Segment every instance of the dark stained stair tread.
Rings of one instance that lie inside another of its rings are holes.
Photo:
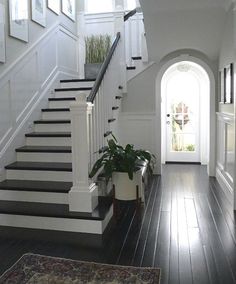
[[[57,204],[50,204],[31,202],[26,202],[4,201],[0,201],[0,214],[20,215],[27,216],[50,217],[59,218],[74,219],[97,220],[103,220],[108,212],[112,203],[112,199],[108,197],[99,198],[99,204],[95,210],[91,213],[73,212],[69,212],[69,205]]]
[[[16,152],[20,152],[37,153],[71,153],[71,147],[69,146],[24,146],[19,148],[18,149],[17,147]]]
[[[60,98],[50,98],[47,100],[52,101],[74,101],[77,99],[74,97],[62,97]]]
[[[45,108],[47,109],[42,109],[42,112],[69,112],[70,110],[70,108]]]
[[[60,80],[61,83],[65,83],[78,82],[93,82],[97,79],[93,78],[95,79],[74,79]]]
[[[114,118],[110,118],[112,119],[108,119],[108,123],[111,123],[117,120]]]
[[[72,170],[72,164],[70,163],[62,163],[44,162],[15,162],[5,167],[5,169],[10,170],[24,170],[43,171],[62,171],[71,172]]]
[[[69,132],[34,132],[30,133],[24,135],[27,137],[71,137],[71,133]]]
[[[119,108],[119,106],[116,106],[112,107],[112,110],[118,110]]]
[[[69,124],[72,122],[69,120],[38,120],[34,121],[34,124]]]
[[[134,66],[127,66],[126,69],[129,70],[135,70],[137,68]]]
[[[65,182],[47,181],[17,180],[3,180],[5,181],[0,182],[0,190],[24,191],[43,192],[64,193],[68,193],[72,187],[72,183],[70,182]]]
[[[133,55],[132,60],[142,60],[142,57],[140,56],[134,56]]]
[[[104,138],[105,138],[112,134],[112,131],[106,131],[108,132],[104,133]]]
[[[78,88],[60,88],[53,90],[56,92],[62,92],[67,91],[65,92],[69,91],[67,92],[72,91],[88,91],[92,90],[92,87],[80,87]]]

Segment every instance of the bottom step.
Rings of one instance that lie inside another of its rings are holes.
[[[46,204],[38,203],[22,202],[0,201],[0,226],[35,229],[60,231],[67,232],[85,233],[94,234],[103,234],[104,231],[112,217],[113,213],[113,208],[111,198],[100,198],[98,207],[97,207],[92,214],[75,212],[69,212],[67,205]]]

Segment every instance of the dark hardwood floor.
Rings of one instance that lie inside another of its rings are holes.
[[[161,178],[157,176],[153,179],[145,207],[139,212],[135,212],[133,204],[126,206],[120,220],[113,227],[102,246],[90,246],[45,241],[27,240],[12,237],[7,238],[0,235],[0,274],[14,263],[23,253],[31,252],[46,255],[63,257],[72,259],[112,263],[123,265],[148,266],[160,267],[162,271],[162,278],[161,283],[184,283],[188,284],[195,283],[199,284],[206,283],[216,284],[221,283],[227,284],[236,283],[236,218],[233,212],[233,197],[224,193],[215,179],[207,177],[206,167],[197,165],[172,165],[164,165],[163,174]]]

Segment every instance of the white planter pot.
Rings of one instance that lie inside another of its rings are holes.
[[[139,198],[140,196],[140,187],[139,176],[141,176],[137,173],[134,174],[133,180],[130,180],[127,173],[118,172],[114,172],[112,176],[112,181],[115,187],[115,198],[119,200],[124,200],[128,201],[132,200],[136,200],[137,196],[136,195],[136,190],[137,184],[139,187]]]

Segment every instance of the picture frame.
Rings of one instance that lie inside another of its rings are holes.
[[[0,61],[1,63],[5,63],[6,61],[6,45],[5,28],[5,5],[0,3]]]
[[[60,0],[48,0],[47,3],[47,7],[56,14],[59,15],[60,13]]]
[[[219,92],[220,90],[219,102],[223,104],[224,102],[225,104],[225,73],[223,68],[219,73],[219,79],[220,85]]]
[[[31,8],[32,20],[40,25],[44,27],[46,27],[46,0],[31,0]]]
[[[10,36],[16,38],[25,42],[28,42],[29,38],[29,19],[28,4],[28,0],[9,0],[9,18],[10,32]]]
[[[234,87],[234,67],[232,62],[231,64],[230,64],[224,68],[224,103],[229,104],[233,103]]]
[[[62,0],[62,13],[64,14],[73,21],[75,21],[75,0]]]

